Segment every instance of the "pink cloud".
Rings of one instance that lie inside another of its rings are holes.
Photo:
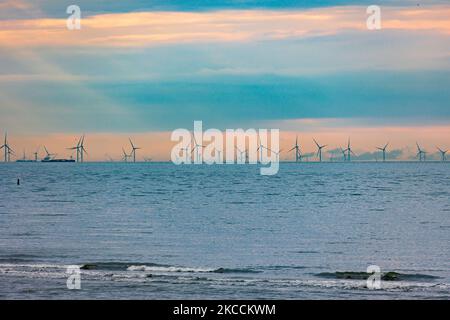
[[[268,40],[309,37],[334,34],[350,30],[366,32],[366,20],[367,16],[365,7],[336,7],[294,11],[276,11],[264,10],[197,12],[152,12],[105,14],[82,18],[82,29],[77,31],[66,30],[66,19],[46,19],[8,20],[0,21],[0,42],[2,47],[43,46],[98,46],[131,47],[150,46],[174,43],[199,42],[231,42]],[[412,9],[391,7],[382,8],[382,32],[388,30],[429,31],[450,35],[450,6],[434,6],[427,9],[416,8]]]

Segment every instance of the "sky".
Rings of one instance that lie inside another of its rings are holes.
[[[281,147],[288,148],[299,133],[306,149],[314,150],[312,138],[324,140],[331,151],[345,145],[349,136],[362,158],[373,157],[374,147],[391,141],[393,157],[408,159],[414,156],[416,140],[433,154],[437,145],[450,149],[450,4],[446,1],[376,1],[381,8],[381,30],[367,30],[367,7],[374,1],[176,0],[147,1],[43,0],[5,0],[0,3],[0,131],[8,131],[11,144],[18,154],[24,149],[29,154],[44,144],[62,156],[70,155],[67,150],[82,133],[86,134],[90,160],[103,160],[107,154],[120,159],[122,146],[129,148],[128,137],[133,137],[143,148],[140,156],[163,160],[170,156],[170,131],[179,128],[192,129],[194,120],[203,120],[205,128],[279,128],[281,132]],[[81,8],[81,30],[68,30],[66,9],[72,3]]]

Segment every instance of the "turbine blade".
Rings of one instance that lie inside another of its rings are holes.
[[[320,147],[320,146],[314,138],[313,139],[313,140],[317,146],[319,149]]]

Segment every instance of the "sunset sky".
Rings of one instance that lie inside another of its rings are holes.
[[[170,157],[170,131],[177,128],[192,128],[194,120],[203,120],[205,128],[280,128],[282,149],[291,146],[298,134],[307,151],[314,151],[313,136],[332,150],[345,145],[349,135],[361,159],[373,157],[374,147],[390,141],[396,157],[406,159],[414,156],[416,140],[433,154],[437,145],[450,149],[450,4],[447,0],[352,1],[199,0],[120,1],[70,0],[2,0],[0,4],[0,131],[8,131],[12,147],[20,157],[24,148],[30,157],[36,148],[45,144],[60,156],[70,156],[66,148],[73,145],[81,134],[85,133],[89,160],[105,160],[105,153],[119,160],[122,146],[128,147],[128,136],[144,149],[138,155],[164,161]],[[82,9],[81,30],[68,30],[66,7],[74,3]],[[378,4],[381,8],[381,30],[366,29],[367,5]]]

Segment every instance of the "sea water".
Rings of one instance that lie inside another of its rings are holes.
[[[0,299],[82,299],[95,298],[182,299],[363,299],[450,298],[450,163],[282,163],[276,176],[261,176],[256,165],[200,165],[178,166],[168,163],[0,163]],[[380,266],[381,272],[396,272],[399,276],[393,281],[381,281],[381,290],[369,289],[365,280],[337,272],[365,272],[370,265]],[[80,290],[69,290],[67,284],[69,265],[80,266]]]

